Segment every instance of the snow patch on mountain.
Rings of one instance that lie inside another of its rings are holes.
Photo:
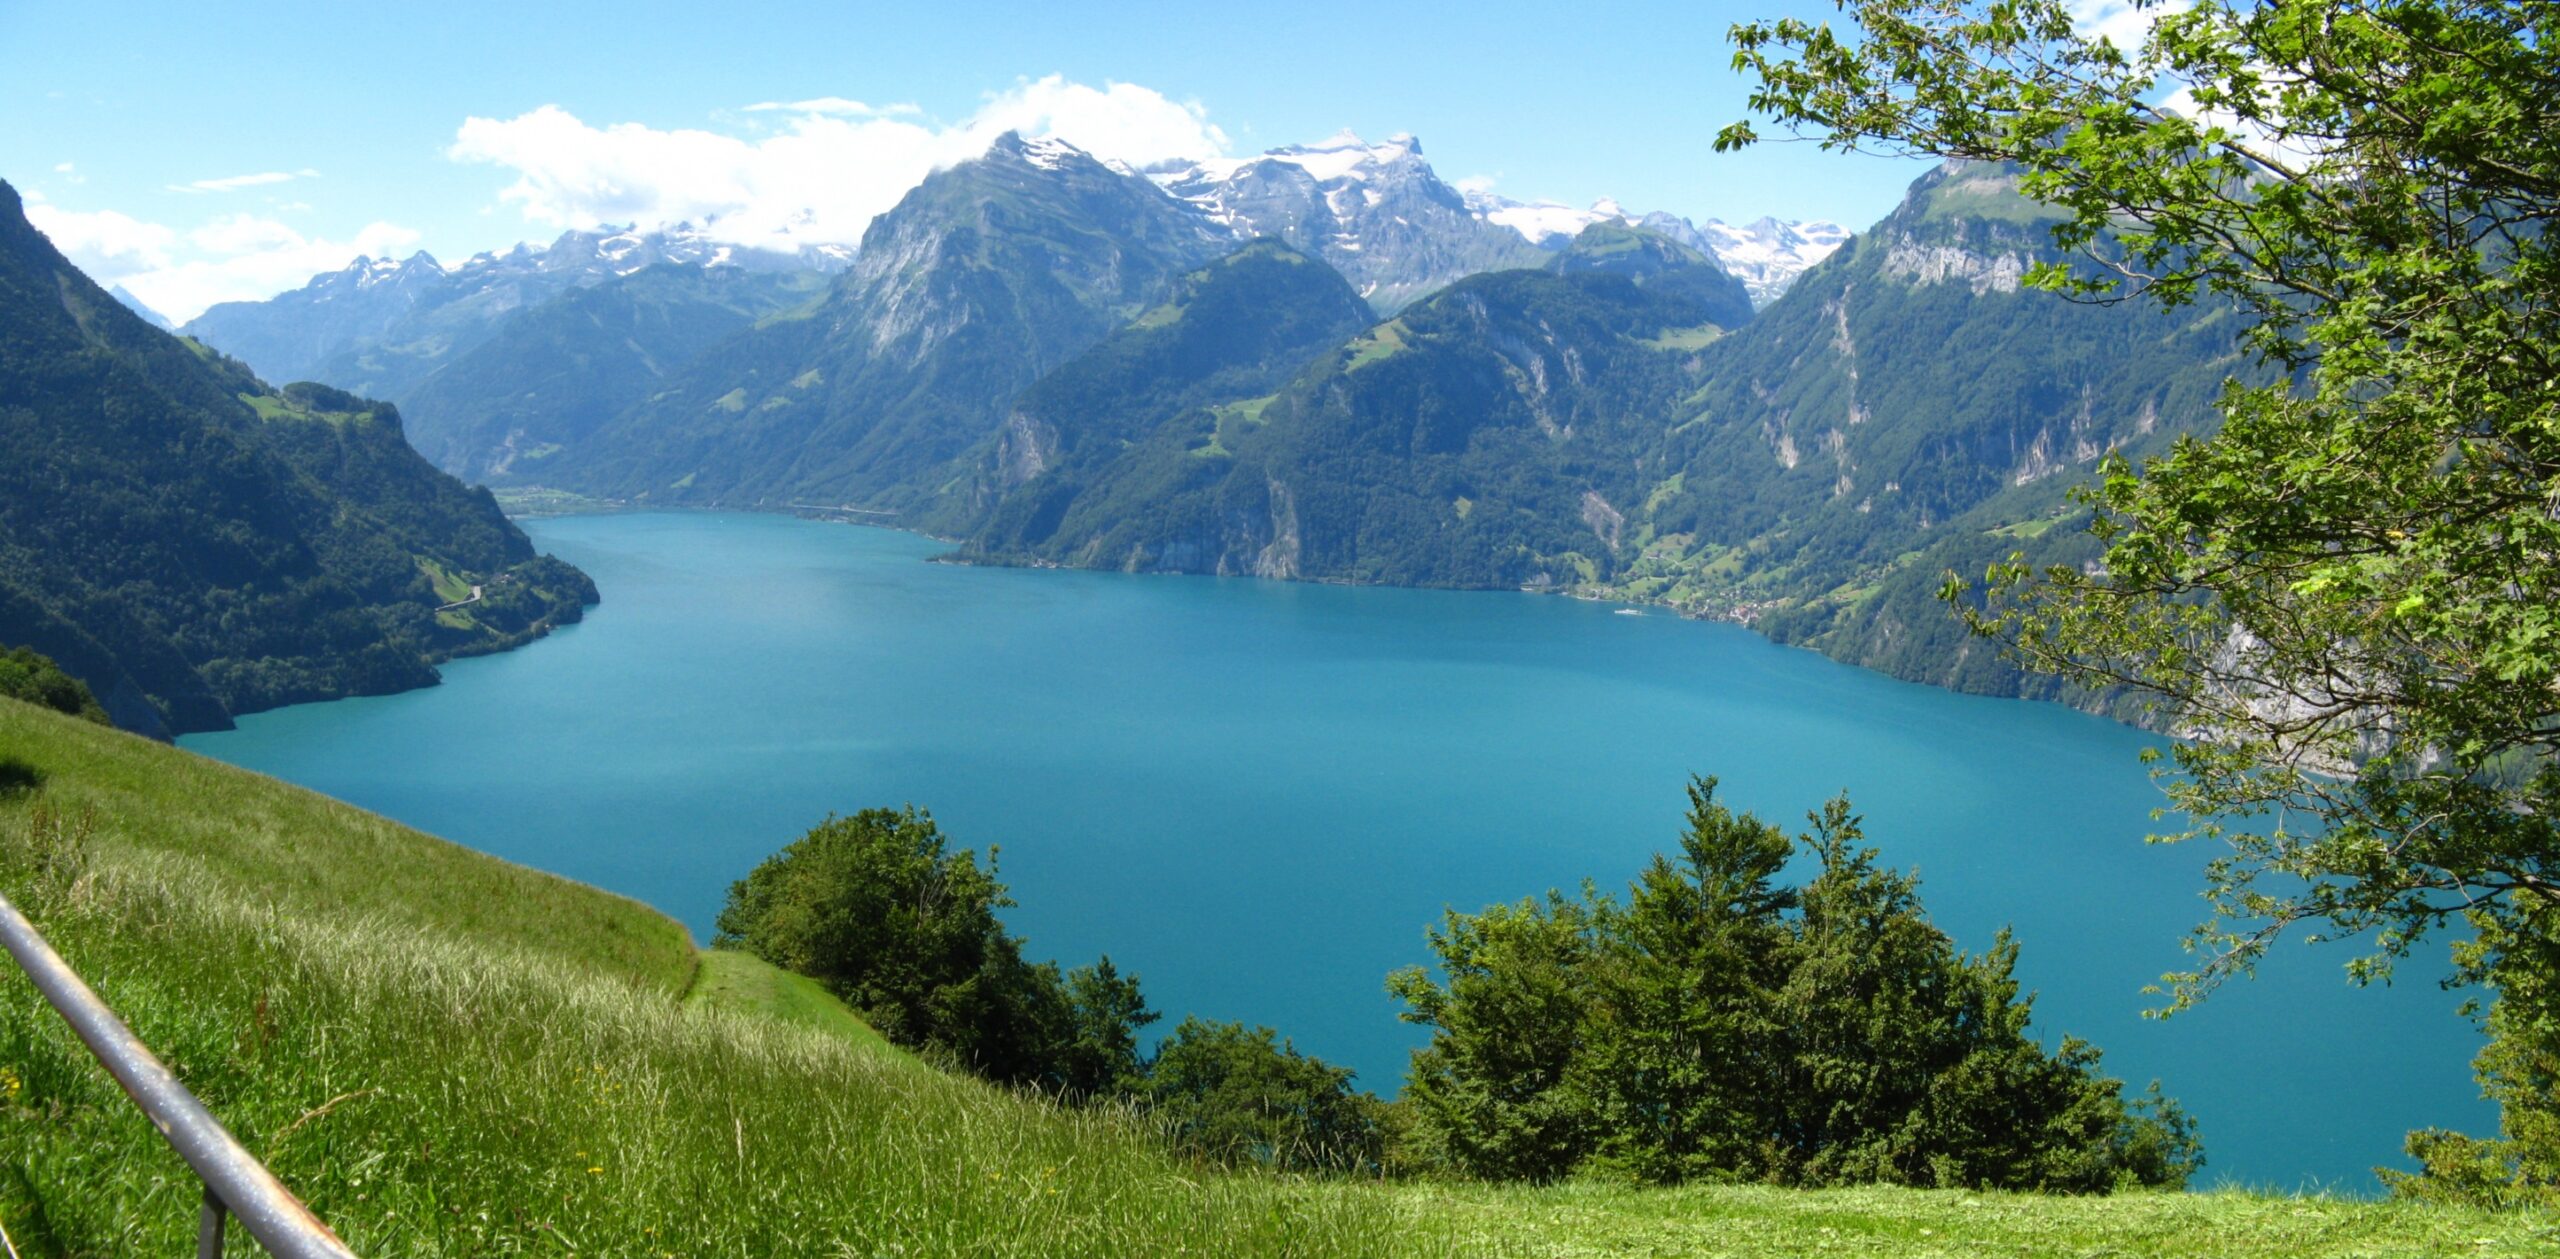
[[[1616,222],[1651,230],[1708,253],[1745,284],[1755,307],[1766,307],[1798,276],[1837,249],[1851,234],[1843,227],[1825,220],[1786,222],[1766,217],[1740,227],[1712,219],[1701,224],[1661,211],[1635,215],[1613,199],[1604,198],[1585,209],[1551,201],[1521,202],[1481,190],[1467,193],[1468,208],[1481,219],[1510,229],[1544,249],[1562,249],[1583,230],[1596,223]]]
[[[1516,231],[1528,242],[1546,248],[1560,248],[1587,227],[1598,222],[1616,220],[1623,216],[1613,213],[1604,213],[1597,208],[1583,209],[1552,202],[1525,203],[1478,194],[1470,198],[1471,208],[1484,220]]]
[[[1712,219],[1698,228],[1709,250],[1746,286],[1756,306],[1764,306],[1786,290],[1798,275],[1829,256],[1852,236],[1848,229],[1828,220],[1783,221],[1765,217],[1739,227]]]

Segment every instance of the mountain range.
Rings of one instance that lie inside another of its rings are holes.
[[[1764,304],[1847,235],[1834,223],[1762,220],[1736,228],[1711,219],[1701,226],[1668,213],[1630,214],[1608,201],[1591,210],[1517,202],[1485,192],[1462,192],[1436,175],[1411,136],[1372,145],[1347,132],[1316,144],[1278,148],[1256,157],[1162,164],[1137,173],[1114,165],[1115,173],[1146,178],[1206,219],[1206,229],[1239,242],[1275,236],[1341,270],[1382,315],[1472,273],[1538,265],[1594,221],[1645,226],[1710,254],[1744,280],[1756,303]],[[313,379],[407,406],[429,377],[491,339],[505,322],[569,291],[601,285],[659,263],[826,276],[846,269],[854,250],[826,244],[783,253],[722,243],[715,224],[682,224],[659,230],[609,229],[565,232],[544,249],[523,245],[447,267],[423,251],[404,260],[363,258],[266,301],[222,303],[187,322],[182,331],[241,359],[268,380]]]
[[[2021,286],[2027,267],[2050,258],[2046,215],[1999,170],[1949,165],[1922,177],[1896,212],[1854,239],[1830,223],[1695,224],[1668,214],[1525,205],[1441,181],[1410,136],[1370,145],[1348,134],[1249,158],[1127,169],[1055,140],[1002,136],[982,157],[936,172],[872,224],[852,257],[720,255],[704,233],[586,233],[464,265],[366,262],[263,305],[216,308],[188,328],[211,344],[261,345],[333,383],[378,381],[405,406],[410,440],[446,468],[483,481],[644,505],[742,507],[849,515],[947,536],[971,560],[1443,586],[1522,587],[1651,601],[1734,620],[1898,675],[1994,693],[2039,693],[1934,603],[1941,576],[2015,551],[2076,563],[2094,553],[2062,491],[2105,450],[2145,453],[2212,423],[2214,390],[2241,364],[2219,311],[2083,306]]]
[[[266,380],[315,380],[396,402],[444,365],[488,341],[509,318],[557,296],[667,263],[760,272],[826,272],[843,268],[850,252],[834,246],[814,246],[789,254],[722,243],[702,226],[682,224],[647,233],[625,230],[569,231],[541,250],[523,244],[502,253],[484,251],[449,269],[423,250],[403,260],[359,257],[340,270],[316,276],[303,287],[264,301],[218,303],[179,329],[241,360]]]

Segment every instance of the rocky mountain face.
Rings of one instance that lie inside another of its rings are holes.
[[[1549,268],[1471,276],[1336,345],[1267,394],[1254,379],[1183,397],[1179,413],[1147,433],[1123,438],[1123,450],[1060,502],[1048,477],[1030,478],[970,543],[973,554],[1142,571],[1212,572],[1442,586],[1561,586],[1612,575],[1660,415],[1697,384],[1697,349],[1722,335],[1715,314],[1750,315],[1746,296],[1711,260],[1674,242],[1621,227],[1594,227]],[[1130,360],[1122,337],[1095,351],[1115,363]]]
[[[1099,556],[1122,536],[1135,539],[1163,521],[1145,519],[1183,486],[1223,474],[1232,448],[1264,417],[1261,404],[1318,357],[1332,352],[1371,323],[1371,310],[1338,272],[1276,240],[1263,239],[1180,278],[1168,299],[1032,385],[1014,401],[998,433],[982,442],[972,459],[971,494],[946,503],[936,531],[964,534],[977,557],[1033,557],[1063,550]]]
[[[521,246],[503,253],[482,253],[449,270],[423,251],[405,260],[359,258],[339,271],[317,276],[302,288],[261,302],[218,303],[181,330],[245,362],[267,380],[314,380],[399,402],[442,366],[490,340],[511,316],[573,289],[593,286],[658,265],[672,263],[760,272],[839,271],[850,259],[840,247],[818,247],[787,254],[729,245],[698,226],[681,225],[654,233],[611,229],[566,232],[545,249]]]
[[[765,323],[701,355],[670,382],[563,458],[556,485],[638,501],[774,506],[817,503],[929,516],[942,496],[957,493],[961,456],[997,431],[1021,390],[1167,298],[1177,278],[1234,247],[1228,233],[1189,204],[1065,144],[1006,135],[984,157],[935,173],[870,226],[852,268],[838,278],[824,301]]]
[[[1166,165],[1147,172],[1160,186],[1201,210],[1240,239],[1273,236],[1332,265],[1381,313],[1389,313],[1466,275],[1542,264],[1546,259],[1534,243],[1472,212],[1464,196],[1441,179],[1423,158],[1419,141],[1404,135],[1374,146],[1346,131],[1316,145],[1277,148],[1255,158]]]
[[[681,227],[661,232],[568,232],[542,250],[523,246],[447,268],[423,252],[403,261],[362,259],[267,302],[221,304],[193,321],[186,330],[276,379],[307,378],[394,401],[408,413],[411,437],[439,466],[479,480],[604,487],[626,494],[680,492],[647,484],[661,458],[696,443],[661,405],[642,406],[718,345],[806,294],[800,283],[720,280],[725,275],[812,278],[848,270],[853,251],[826,248],[773,254],[722,244],[709,229]],[[1262,237],[1281,240],[1343,273],[1376,311],[1389,312],[1472,273],[1544,266],[1572,240],[1547,230],[1555,210],[1463,195],[1439,178],[1410,136],[1372,145],[1346,133],[1319,144],[1281,148],[1256,157],[1159,167],[1144,175],[1082,158],[1083,177],[1098,186],[1116,178],[1133,186],[1114,195],[1145,204],[1195,244],[1176,264]],[[893,254],[849,284],[890,307],[854,318],[896,323],[936,298],[887,290],[880,277],[907,272],[921,232],[914,212],[884,217]],[[777,465],[733,483],[728,492],[814,489],[825,477]],[[1643,220],[1654,231],[1714,256],[1714,241],[1684,220],[1658,213]],[[624,296],[579,297],[676,264],[701,274],[691,285],[664,276]],[[1056,166],[1072,148],[1014,138],[1007,153]],[[710,425],[727,434],[746,427],[781,442],[771,416]],[[1615,210],[1566,213],[1575,233],[1594,222],[1633,222]],[[827,493],[858,485],[867,504],[889,488],[880,477],[862,473]],[[798,411],[807,384],[776,395],[775,411]],[[872,464],[881,437],[837,463]],[[1101,333],[1088,327],[1071,338],[1079,348]],[[712,393],[715,402],[746,383],[733,380]],[[1096,218],[1084,228],[1113,233],[1113,222]],[[705,381],[730,369],[705,361]],[[811,467],[836,457],[813,452]]]
[[[232,716],[295,701],[391,691],[432,683],[437,659],[511,645],[576,616],[596,595],[583,573],[535,552],[490,498],[427,465],[404,441],[396,410],[320,385],[270,389],[239,363],[152,327],[86,278],[25,220],[16,191],[0,183],[0,644],[35,647],[86,683],[122,726],[160,735],[228,727]]]
[[[2047,680],[2023,677],[1966,633],[1934,596],[1948,569],[1977,578],[1985,564],[2019,550],[2047,562],[2083,562],[2097,553],[2066,494],[2111,449],[2139,457],[2219,422],[2213,403],[2225,377],[2251,371],[2221,307],[2167,313],[2145,304],[2088,306],[2021,286],[2027,267],[2053,254],[2046,210],[2017,196],[2012,179],[1996,169],[1950,165],[1921,178],[1898,211],[1802,276],[1749,327],[1713,348],[1709,383],[1672,416],[1663,481],[1647,490],[1646,545],[1616,585],[1621,592],[1751,621],[1774,636],[1908,678],[1999,694],[2038,693]]]

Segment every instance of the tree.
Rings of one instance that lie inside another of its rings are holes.
[[[2477,936],[2457,948],[2458,957],[2475,978],[2496,987],[2497,997],[2484,1020],[2489,1040],[2475,1060],[2475,1072],[2487,1096],[2500,1106],[2501,1138],[2479,1139],[2441,1129],[2410,1133],[2407,1150],[2420,1161],[2422,1172],[2416,1175],[2385,1169],[2381,1175],[2396,1195],[2497,1205],[2560,1205],[2560,930],[2559,913],[2529,903],[2521,916],[2488,919]]]
[[[1689,812],[1677,862],[1657,853],[1630,889],[1625,913],[1602,915],[1604,945],[1591,982],[1595,993],[1589,1056],[1592,1077],[1603,1083],[1602,1157],[1648,1181],[1673,1182],[1758,1166],[1764,1159],[1783,1080],[1784,1014],[1772,995],[1785,981],[1787,927],[1780,915],[1798,905],[1797,890],[1774,885],[1795,847],[1783,829],[1715,803],[1716,779],[1703,777],[1688,784]]]
[[[1813,830],[1791,844],[1779,829],[1715,803],[1713,780],[1695,780],[1680,859],[1657,858],[1632,886],[1626,906],[1593,891],[1451,915],[1431,936],[1443,979],[1409,968],[1389,982],[1434,1037],[1414,1058],[1405,1099],[1424,1160],[1466,1176],[1547,1181],[1591,1167],[1662,1182],[1714,1179],[1800,1184],[1890,1183],[2086,1192],[2183,1183],[2202,1162],[2191,1123],[2156,1091],[2128,1105],[2091,1046],[2068,1038],[2051,1054],[2027,1033],[2032,1004],[2012,977],[2017,948],[2004,934],[1988,954],[1965,956],[1921,912],[1914,879],[1879,867],[1844,799],[1812,815]],[[1814,857],[1821,872],[1800,890],[1775,883],[1792,850]]]
[[[950,852],[931,815],[910,809],[868,809],[849,817],[830,817],[736,883],[716,923],[715,946],[743,948],[774,964],[819,980],[895,1042],[914,1044],[965,1037],[955,1015],[985,999],[981,980],[1003,969],[1001,955],[1009,941],[994,914],[1012,903],[991,870],[981,870],[972,852]]]
[[[1995,565],[1977,590],[1971,620],[2035,667],[2150,696],[2185,735],[2165,775],[2173,804],[2230,849],[2208,868],[2216,915],[2197,932],[2204,961],[2172,989],[2180,1005],[2251,964],[2295,923],[2372,941],[2356,973],[2380,976],[2424,934],[2464,914],[2522,933],[2559,900],[2560,524],[2552,505],[2560,442],[2560,245],[2546,229],[2560,196],[2560,50],[2550,6],[2511,0],[2206,0],[2186,8],[2142,3],[2150,30],[2132,47],[2078,28],[2062,0],[1852,0],[1852,34],[1791,19],[1735,27],[1736,65],[1760,77],[1752,105],[1826,145],[2011,163],[2025,191],[2064,213],[2054,238],[2088,263],[2039,268],[2036,283],[2083,299],[2182,302],[2217,293],[2247,314],[2246,344],[2275,371],[2271,383],[2226,388],[2221,431],[2136,469],[2114,460],[2088,498],[2107,551],[2097,571]],[[1757,139],[1740,123],[1718,136],[1720,149]]]
[[[99,724],[110,724],[107,715],[84,683],[62,671],[52,659],[26,647],[0,651],[0,694]]]
[[[1412,1111],[1414,1140],[1424,1161],[1476,1177],[1544,1182],[1563,1177],[1589,1157],[1598,1135],[1597,1099],[1583,1050],[1592,1018],[1589,978],[1600,908],[1589,892],[1580,903],[1555,894],[1466,915],[1452,910],[1428,935],[1442,978],[1437,982],[1419,966],[1390,974],[1387,989],[1410,1007],[1401,1018],[1434,1029],[1430,1044],[1413,1055],[1403,1101]]]
[[[1297,1051],[1269,1028],[1205,1020],[1188,1016],[1160,1046],[1146,1076],[1142,1099],[1178,1151],[1223,1166],[1260,1165],[1282,1170],[1359,1171],[1377,1168],[1383,1156],[1382,1102],[1351,1087],[1353,1072]]]
[[[991,861],[982,870],[971,850],[951,851],[929,814],[910,809],[868,809],[849,817],[830,817],[736,883],[716,923],[715,946],[743,948],[774,964],[817,979],[895,1043],[930,1050],[993,1080],[1086,1099],[1122,1091],[1137,1068],[1136,1031],[1158,1017],[1146,1008],[1135,976],[1122,976],[1107,959],[1062,976],[1056,964],[1025,961],[1022,941],[1005,930],[996,912],[1013,904]]]
[[[1808,817],[1814,827],[1801,841],[1822,869],[1808,885],[1774,1013],[1785,1031],[1785,1071],[1769,1089],[1778,1111],[1771,1177],[1795,1183],[1891,1183],[2100,1192],[2123,1186],[2183,1184],[2203,1160],[2184,1114],[2165,1101],[2149,1117],[2123,1103],[2119,1082],[2099,1075],[2100,1051],[2070,1036],[2051,1054],[2027,1033],[2033,1002],[2012,976],[2019,948],[2004,930],[1985,954],[1965,956],[1922,915],[1914,877],[1880,867],[1845,799],[1835,799]]]
[[[1162,1017],[1146,1005],[1135,976],[1122,976],[1106,955],[1093,965],[1068,972],[1063,988],[1068,1014],[1068,1033],[1056,1053],[1054,1070],[1059,1088],[1071,1097],[1090,1098],[1138,1091],[1146,1066],[1139,1054],[1138,1031]]]

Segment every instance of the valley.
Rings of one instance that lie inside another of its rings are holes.
[[[2560,1243],[2560,264],[2560,49],[2535,5],[1859,1],[1767,12],[1364,12],[1355,35],[1309,20],[940,8],[394,12],[147,14],[103,39],[47,10],[1,11],[0,888],[18,971],[0,966],[0,1253],[58,1258],[258,1245],[370,1254],[2527,1255]],[[160,1086],[109,1086],[94,1007],[49,974],[41,933],[207,1107],[173,1121]],[[193,1146],[204,1113],[239,1139],[228,1156]]]

